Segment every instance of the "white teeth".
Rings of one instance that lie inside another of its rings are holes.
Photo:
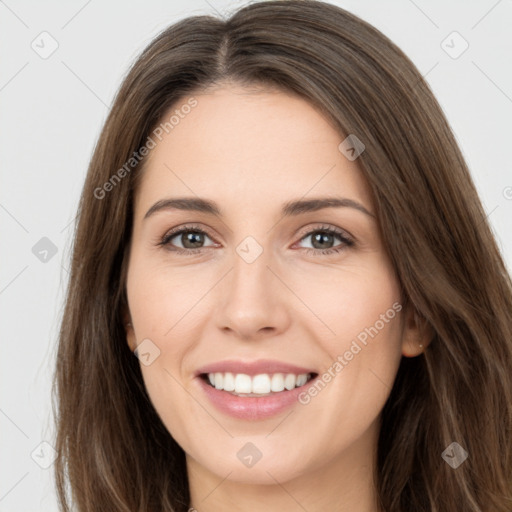
[[[307,382],[307,376],[306,374],[302,374],[298,376],[297,375],[296,386],[299,387],[303,385]]]
[[[222,373],[216,373],[214,374],[215,384],[215,388],[218,389],[223,389],[223,385],[224,377]]]
[[[227,391],[236,394],[252,394],[263,395],[280,392],[302,386],[311,378],[311,374],[302,374],[298,375],[278,373],[274,374],[259,374],[252,377],[245,374],[235,374],[228,372],[224,373],[219,372],[208,374],[208,379],[211,385],[217,389]]]
[[[271,386],[270,379],[269,375],[265,374],[261,374],[253,377],[252,382],[252,393],[263,394],[269,393],[271,390]]]
[[[277,373],[272,376],[271,387],[271,391],[274,392],[280,392],[284,390],[284,375],[281,373]]]
[[[236,374],[235,379],[235,393],[252,393],[252,380],[250,376],[245,374]]]
[[[234,375],[231,373],[225,373],[224,376],[224,382],[223,387],[225,391],[234,391],[235,389],[235,382]]]
[[[292,374],[287,374],[284,380],[285,389],[290,390],[295,388],[296,380],[296,376]]]

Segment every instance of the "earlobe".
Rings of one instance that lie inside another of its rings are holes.
[[[125,326],[127,342],[130,349],[132,352],[136,349],[135,335],[133,327],[131,323],[126,323]]]
[[[126,333],[126,337],[127,343],[129,347],[132,352],[135,350],[137,344],[136,343],[135,333],[130,318],[128,314],[126,314],[125,317],[124,328]]]
[[[411,307],[406,313],[406,315],[402,339],[402,355],[405,357],[415,357],[423,353],[432,340],[433,336],[433,332],[431,327],[426,320],[426,319],[419,315],[415,308]]]

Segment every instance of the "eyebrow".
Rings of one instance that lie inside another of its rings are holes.
[[[296,200],[287,202],[283,204],[281,214],[285,217],[296,216],[304,213],[316,211],[327,208],[351,208],[361,212],[375,219],[375,215],[366,209],[363,205],[356,201],[348,198],[336,197],[320,197],[304,200]],[[170,198],[159,200],[149,208],[144,217],[146,219],[159,211],[176,209],[179,210],[199,212],[219,216],[223,216],[220,207],[213,201],[201,198],[185,197]]]

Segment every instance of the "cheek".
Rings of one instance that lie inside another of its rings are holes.
[[[310,397],[304,395],[304,401],[309,403],[319,423],[318,428],[332,431],[335,439],[338,426],[346,432],[362,432],[374,420],[383,406],[391,390],[401,357],[401,317],[400,290],[393,271],[384,263],[376,263],[374,267],[349,271],[345,269],[339,271],[336,279],[312,279],[307,297],[310,308],[317,313],[325,328],[325,333],[315,336],[327,357],[321,373],[322,382]]]
[[[194,341],[199,337],[192,335],[194,328],[205,315],[201,308],[200,300],[211,286],[202,279],[191,279],[191,273],[181,269],[156,265],[135,255],[131,260],[127,280],[127,293],[130,312],[136,335],[136,345],[149,340],[154,344],[153,349],[157,355],[151,364],[145,365],[142,357],[140,366],[145,386],[152,404],[169,431],[181,439],[187,429],[187,417],[194,413],[194,403],[183,386],[191,376],[183,371],[188,355],[195,347]]]
[[[373,258],[368,258],[364,265],[356,266],[347,265],[336,268],[327,268],[319,266],[316,270],[308,272],[307,279],[298,279],[289,273],[288,279],[293,282],[294,292],[302,299],[312,314],[306,317],[313,319],[304,324],[306,328],[315,327],[315,331],[311,332],[312,339],[323,339],[328,345],[329,351],[332,355],[350,345],[350,341],[358,337],[364,342],[365,336],[370,339],[367,329],[375,333],[371,327],[376,326],[379,338],[388,338],[388,345],[398,339],[396,327],[399,322],[390,322],[399,316],[400,304],[400,292],[396,276],[388,261],[377,254]]]
[[[186,343],[187,339],[186,333],[190,331],[190,326],[200,312],[201,308],[197,307],[200,300],[211,285],[183,269],[167,267],[135,259],[128,273],[127,286],[128,301],[131,315],[139,342],[144,338],[149,338],[159,345],[160,350],[171,355],[187,349]]]

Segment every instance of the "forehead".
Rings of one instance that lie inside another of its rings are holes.
[[[339,193],[349,195],[371,207],[371,201],[365,181],[356,162],[350,161],[339,151],[338,146],[345,137],[336,130],[314,106],[296,95],[276,90],[262,90],[248,89],[238,86],[224,86],[205,93],[193,94],[180,100],[163,117],[163,123],[175,113],[173,126],[162,131],[147,159],[136,203],[155,201],[166,195],[182,195],[215,196],[221,202],[231,200],[247,207],[254,202],[255,207],[261,207],[257,200],[275,201],[280,205],[288,198],[302,197],[309,192],[313,195]],[[197,103],[191,108],[181,108],[190,103],[190,97]]]

